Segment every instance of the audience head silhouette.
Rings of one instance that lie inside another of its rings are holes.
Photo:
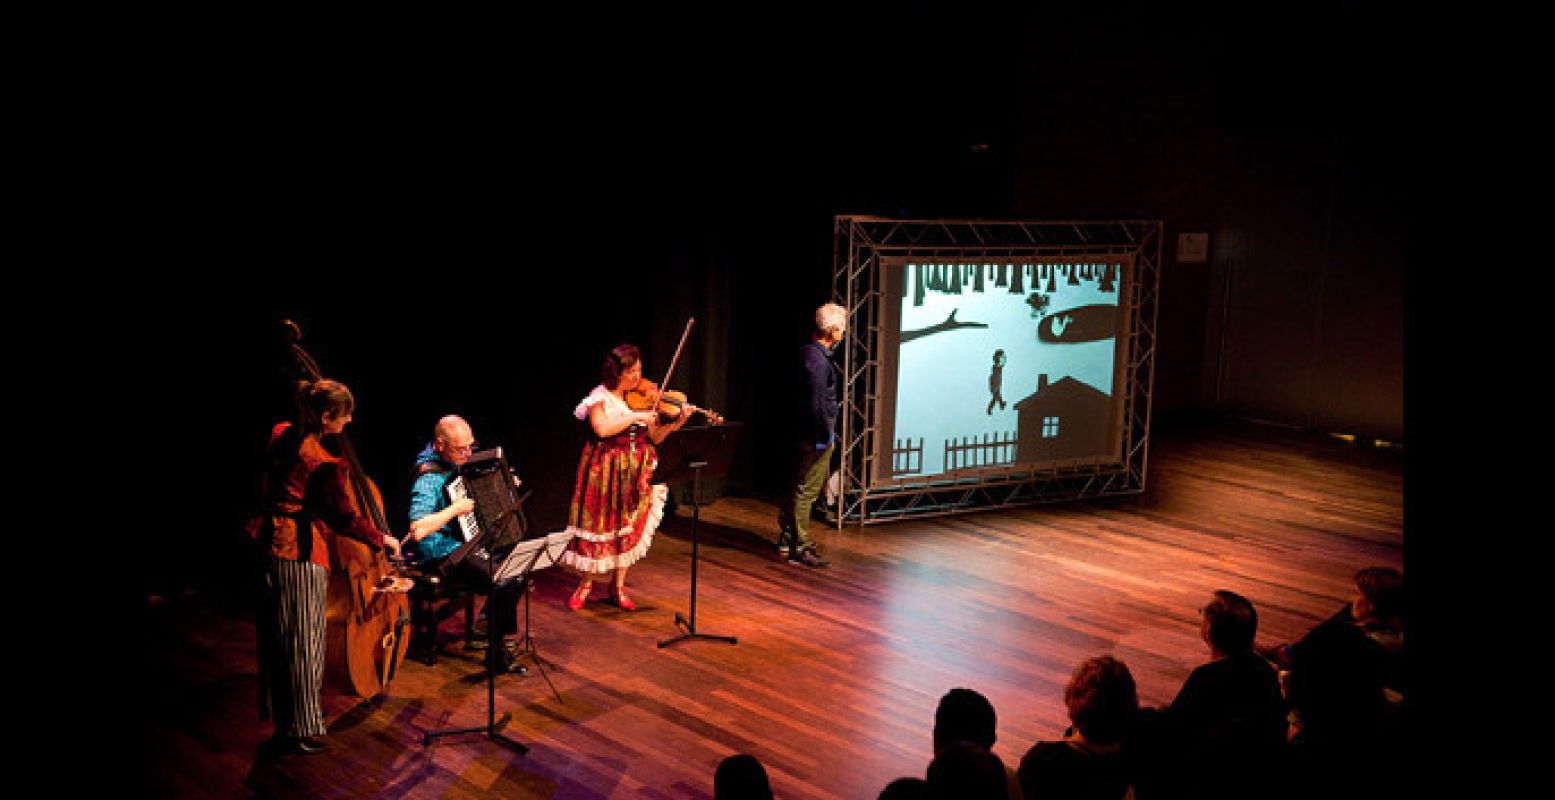
[[[960,741],[976,744],[987,750],[991,749],[996,739],[996,715],[993,707],[986,697],[977,691],[965,688],[954,688],[941,697],[936,711],[933,737],[936,755],[944,746]]]
[[[878,796],[876,800],[930,800],[935,797],[928,784],[924,779],[912,777],[903,777],[894,780],[885,787]]]
[[[714,778],[714,800],[771,800],[773,796],[766,771],[758,759],[748,754],[736,754],[725,758],[718,766]]]
[[[1399,620],[1404,616],[1403,574],[1394,569],[1386,567],[1369,567],[1361,570],[1355,576],[1355,594],[1351,601],[1352,615],[1357,621],[1372,620],[1384,623]]]
[[[1131,673],[1124,663],[1110,656],[1098,656],[1082,662],[1073,674],[1064,692],[1064,700],[1071,720],[1078,731],[1088,741],[1099,744],[1117,743],[1124,739],[1139,709],[1136,686]]]
[[[1005,769],[1001,760],[982,746],[973,742],[961,740],[949,743],[937,749],[936,756],[927,769],[927,783],[934,797],[961,798],[968,800],[1004,800],[1007,796]]]
[[[1251,602],[1241,595],[1225,590],[1216,590],[1209,604],[1201,609],[1203,620],[1200,633],[1216,654],[1221,656],[1242,653],[1252,650],[1257,630],[1257,614]]]

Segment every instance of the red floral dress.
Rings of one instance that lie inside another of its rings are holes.
[[[598,438],[588,425],[589,441],[585,444],[578,465],[567,530],[576,534],[559,560],[562,564],[580,573],[603,574],[630,566],[645,556],[662,517],[668,486],[648,483],[658,462],[657,451],[642,427],[635,427],[611,437]],[[632,414],[623,400],[599,385],[575,408],[574,417],[586,421],[593,405],[604,402],[607,416]]]

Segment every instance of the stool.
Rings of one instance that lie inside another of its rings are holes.
[[[447,582],[440,573],[407,570],[407,575],[415,579],[415,585],[409,594],[413,630],[411,644],[412,654],[429,666],[435,666],[440,644],[438,635],[441,622],[462,609],[465,615],[465,641],[472,637],[475,619],[475,592],[461,584]]]

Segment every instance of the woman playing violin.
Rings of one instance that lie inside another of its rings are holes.
[[[587,440],[581,453],[569,515],[569,531],[576,534],[559,561],[582,576],[567,605],[574,610],[582,609],[594,581],[614,576],[610,600],[624,611],[637,608],[624,590],[628,568],[646,555],[660,521],[668,491],[665,484],[649,485],[658,460],[655,445],[685,424],[694,407],[686,406],[671,420],[662,422],[659,410],[635,410],[628,402],[629,393],[637,392],[644,384],[639,350],[631,344],[622,344],[608,352],[601,370],[602,381],[575,408],[574,417],[586,423]]]
[[[348,388],[337,381],[322,379],[299,386],[297,422],[280,422],[272,431],[263,481],[264,507],[248,526],[259,547],[264,562],[261,611],[258,628],[261,674],[268,673],[269,706],[274,716],[274,744],[285,752],[310,755],[326,748],[316,737],[326,734],[320,699],[326,652],[326,595],[330,562],[328,536],[347,536],[399,555],[399,540],[374,526],[351,498],[350,466],[326,445],[353,419],[354,399]]]

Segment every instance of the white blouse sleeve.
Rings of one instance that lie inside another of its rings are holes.
[[[616,413],[615,405],[610,402],[615,396],[601,385],[596,387],[575,407],[574,416],[581,421],[587,419],[590,412],[591,407],[599,403],[606,403],[606,413]]]

